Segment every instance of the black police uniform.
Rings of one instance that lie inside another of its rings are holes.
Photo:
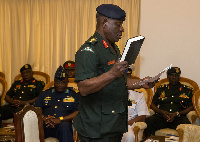
[[[14,100],[27,101],[31,100],[39,96],[39,95],[42,91],[45,85],[46,84],[42,81],[37,81],[37,80],[33,78],[33,80],[28,82],[29,83],[25,85],[25,82],[23,80],[15,81],[12,85],[10,89],[8,91],[6,95],[7,95],[14,99]],[[9,118],[13,118],[14,113],[19,111],[24,107],[16,107],[9,104],[8,105],[2,106],[1,110],[2,120],[9,119]]]
[[[34,106],[37,107],[41,107],[42,109],[43,115],[47,117],[48,115],[53,116],[56,118],[63,117],[68,115],[78,110],[79,95],[72,89],[74,88],[69,88],[64,92],[59,93],[58,91],[57,93],[53,87],[49,89],[41,93],[41,94],[37,99],[35,102]],[[60,142],[73,142],[73,135],[72,122],[70,121],[63,121],[59,124],[54,126],[56,127],[54,128],[48,128],[44,123],[44,132],[45,138],[52,137],[58,138]]]
[[[186,109],[188,107],[193,106],[192,101],[193,92],[192,94],[192,88],[179,83],[179,85],[175,86],[165,85],[159,86],[153,98],[152,103],[159,107],[159,109],[166,111],[170,113],[176,112],[178,111],[179,112]],[[156,131],[160,129],[167,128],[176,129],[176,127],[180,124],[190,124],[190,122],[187,118],[186,115],[181,115],[180,117],[176,117],[173,122],[166,122],[166,120],[163,116],[162,114],[154,114],[153,116],[149,117],[146,118],[147,127],[145,130],[145,132],[147,136],[154,135]]]

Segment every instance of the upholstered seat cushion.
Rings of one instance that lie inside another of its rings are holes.
[[[59,142],[59,140],[55,138],[51,137],[47,138],[46,137],[45,142]]]
[[[168,134],[178,136],[178,132],[176,130],[168,128],[164,128],[166,129],[161,129],[156,131],[155,134],[157,136],[166,136]]]

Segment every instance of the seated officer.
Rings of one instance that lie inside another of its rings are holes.
[[[75,78],[75,62],[70,60],[68,61],[66,61],[63,65],[64,69],[66,70],[68,74],[68,78]]]
[[[73,142],[73,136],[72,121],[78,112],[78,108],[79,96],[74,90],[73,92],[73,88],[67,86],[68,84],[68,76],[66,71],[61,65],[57,70],[55,74],[54,83],[54,87],[51,88],[41,93],[40,95],[35,102],[34,106],[42,108],[44,125],[44,134],[45,138],[52,137],[58,138],[60,142]]]
[[[42,91],[45,85],[46,84],[42,81],[38,81],[34,78],[33,77],[32,67],[28,64],[26,64],[20,69],[22,80],[15,81],[12,85],[10,89],[8,91],[5,97],[6,102],[8,102],[8,105],[2,106],[1,109],[2,120],[8,119],[14,117],[14,113],[19,111],[27,104],[32,104],[34,103],[36,99]]]
[[[121,142],[135,142],[135,137],[133,129],[133,127],[132,127],[135,122],[144,122],[146,117],[150,115],[148,109],[146,102],[145,97],[143,93],[137,92],[132,90],[128,90],[129,96],[128,113],[128,132],[124,133]],[[127,78],[131,78],[132,69],[128,67]]]
[[[180,76],[181,72],[180,68],[176,67],[173,67],[167,71],[167,77],[169,81],[169,85],[163,85],[159,86],[155,94],[154,95],[152,102],[151,107],[155,112],[155,114],[151,116],[146,118],[147,127],[145,130],[145,136],[147,137],[151,135],[155,135],[155,131],[159,130],[160,129],[167,128],[176,129],[176,127],[180,124],[190,124],[190,122],[187,118],[186,115],[192,110],[193,110],[192,98],[193,94],[192,92],[192,88],[186,86],[180,83]]]
[[[79,92],[78,87],[76,82],[74,82],[75,74],[75,62],[70,60],[68,61],[66,61],[63,65],[64,68],[67,72],[69,80],[70,79],[72,79],[70,83],[70,80],[68,83],[68,87],[73,87],[74,89],[74,91]]]

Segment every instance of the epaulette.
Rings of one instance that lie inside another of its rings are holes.
[[[143,91],[139,89],[134,89],[135,92],[141,93]]]
[[[162,85],[161,85],[157,88],[167,88],[168,86],[168,84],[164,84]]]
[[[193,87],[187,86],[188,85],[183,85],[183,87],[193,91]]]
[[[97,39],[97,38],[93,36],[94,37],[89,38],[86,42],[87,43],[94,45],[96,44],[98,40]]]

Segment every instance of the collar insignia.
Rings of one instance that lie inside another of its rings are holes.
[[[106,49],[107,48],[109,47],[105,40],[103,40],[103,43]]]

